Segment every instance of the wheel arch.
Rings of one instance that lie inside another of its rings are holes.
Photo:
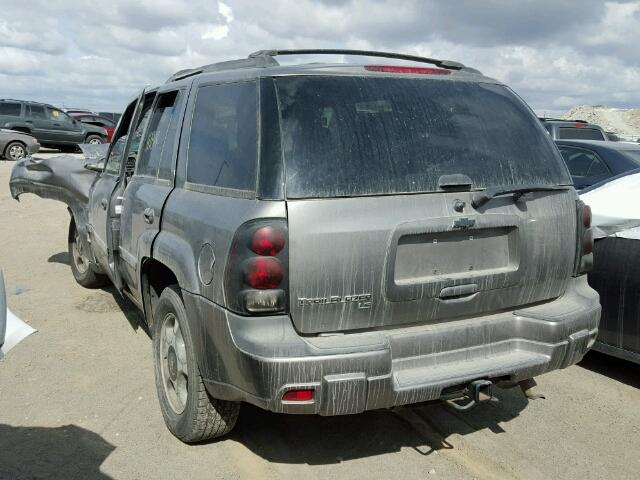
[[[153,314],[163,290],[171,285],[181,286],[176,275],[173,270],[158,260],[153,258],[147,257],[142,260],[140,279],[141,293],[145,319],[148,326],[153,325]]]

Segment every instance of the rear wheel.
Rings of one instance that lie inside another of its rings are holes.
[[[85,140],[85,143],[93,145],[97,145],[102,144],[104,143],[104,139],[100,136],[98,135],[88,135]]]
[[[24,158],[27,154],[26,148],[24,144],[18,141],[13,141],[8,144],[5,149],[4,153],[5,159],[12,160],[16,161]]]
[[[87,252],[85,252],[83,244],[81,240],[74,221],[73,217],[70,222],[69,231],[68,249],[70,265],[73,275],[77,283],[87,288],[99,288],[108,284],[109,280],[106,276],[95,272],[94,268],[89,260]]]
[[[231,431],[236,422],[240,407],[240,403],[221,400],[210,397],[201,378],[195,355],[195,350],[183,302],[177,286],[169,286],[163,290],[154,313],[154,319],[152,327],[156,386],[161,410],[166,424],[172,434],[184,442],[192,443],[222,436]]]

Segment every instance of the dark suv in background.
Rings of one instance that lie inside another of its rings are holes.
[[[47,104],[26,101],[1,99],[0,104],[0,127],[22,132],[29,134],[36,138],[43,147],[56,148],[62,150],[75,150],[78,144],[88,143],[93,144],[105,143],[108,134],[104,128],[93,125],[85,124],[72,118],[60,109]]]

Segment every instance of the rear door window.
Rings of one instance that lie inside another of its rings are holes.
[[[29,113],[31,118],[43,119],[47,119],[44,106],[40,105],[29,105]]]
[[[579,127],[580,128],[573,127],[559,127],[559,139],[570,139],[593,140],[607,140],[599,129]]]
[[[255,190],[257,153],[257,88],[255,82],[234,83],[202,86],[198,90],[193,114],[188,151],[187,181],[191,183],[234,190],[251,191]]]
[[[173,177],[173,158],[178,119],[178,109],[182,95],[180,91],[165,92],[158,95],[149,123],[138,161],[137,174],[147,176],[169,179]]]
[[[471,177],[475,190],[500,185],[537,184],[570,184],[571,180],[549,136],[525,104],[505,87],[499,85],[447,80],[379,77],[335,77],[307,76],[276,78],[281,117],[286,176],[286,194],[290,198],[353,196],[437,191],[440,176],[448,174],[465,174]]]
[[[4,102],[0,102],[0,115],[16,116],[20,116],[21,112],[21,104],[19,103]]]

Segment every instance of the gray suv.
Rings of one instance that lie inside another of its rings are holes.
[[[233,428],[242,401],[280,413],[342,415],[432,400],[445,400],[453,408],[466,409],[483,400],[495,400],[493,387],[519,387],[532,398],[533,377],[578,362],[595,341],[600,314],[599,298],[586,282],[592,247],[589,209],[580,203],[560,154],[531,110],[506,86],[456,62],[376,52],[306,51],[259,51],[247,58],[178,72],[160,87],[145,91],[126,107],[105,161],[86,165],[66,158],[18,162],[9,181],[14,198],[27,191],[66,202],[70,208],[69,246],[73,275],[82,286],[95,287],[111,282],[140,308],[152,334],[157,388],[162,413],[171,432],[187,443],[223,435]],[[412,60],[429,66],[329,64],[278,65],[275,55],[335,52]]]
[[[84,124],[72,118],[60,109],[47,104],[17,100],[0,99],[0,127],[26,133],[36,138],[43,147],[55,148],[63,150],[74,151],[79,144],[100,144],[105,142],[107,138],[107,133],[105,129],[97,126]]]

